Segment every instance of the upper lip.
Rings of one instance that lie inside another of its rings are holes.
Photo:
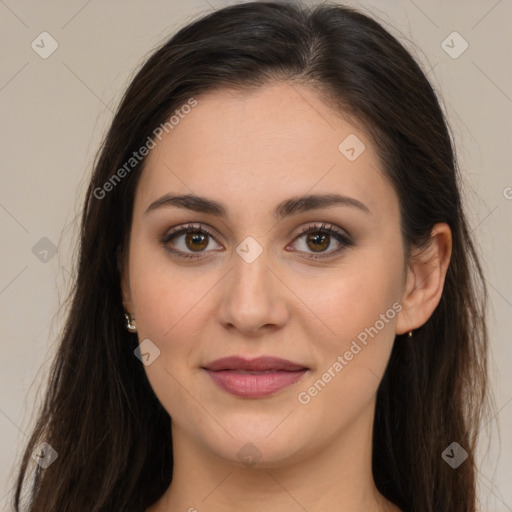
[[[271,356],[262,356],[252,359],[248,359],[238,356],[230,356],[219,359],[207,364],[203,368],[213,371],[230,370],[257,371],[279,370],[294,371],[308,369],[306,366],[292,362],[288,360]]]

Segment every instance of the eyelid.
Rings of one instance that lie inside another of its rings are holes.
[[[302,227],[294,238],[294,240],[298,237],[302,235],[311,231],[317,230],[318,231],[333,232],[341,236],[346,238],[348,240],[352,241],[352,237],[350,233],[346,230],[338,227],[328,222],[317,222],[315,223],[311,223],[304,227]]]
[[[168,240],[174,235],[189,231],[194,231],[192,230],[203,232],[207,234],[213,238],[217,238],[213,234],[210,228],[201,223],[188,223],[186,224],[182,224],[175,227],[171,228],[163,235],[162,240]]]

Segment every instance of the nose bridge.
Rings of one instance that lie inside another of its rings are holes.
[[[270,262],[269,253],[269,249],[264,249],[253,237],[249,237],[237,247],[236,252],[234,272],[234,277],[235,285],[242,291],[247,290],[242,295],[268,290],[269,282],[269,273],[268,266]]]
[[[252,237],[248,237],[239,244],[234,255],[233,267],[224,289],[223,305],[220,309],[220,320],[225,324],[231,324],[243,331],[254,332],[264,325],[281,323],[284,319],[282,314],[286,309],[278,290],[279,286],[274,275],[269,269],[271,265],[271,255],[269,250],[264,247]]]

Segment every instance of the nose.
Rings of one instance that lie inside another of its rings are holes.
[[[223,281],[224,283],[220,291],[222,298],[218,313],[219,322],[227,329],[235,329],[248,336],[254,336],[261,332],[266,334],[270,331],[278,329],[286,324],[289,313],[286,301],[286,288],[276,271],[269,267],[270,261],[266,251],[264,250],[253,262],[248,262],[237,254],[234,255],[234,263],[232,269]]]

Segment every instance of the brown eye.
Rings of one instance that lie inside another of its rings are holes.
[[[214,240],[213,236],[205,229],[201,226],[187,225],[175,229],[167,233],[161,241],[161,242],[169,252],[178,256],[188,258],[195,258],[202,257],[202,253],[209,252],[205,250],[210,244],[211,240]]]
[[[305,228],[295,239],[295,241],[300,241],[303,246],[299,248],[298,252],[310,254],[309,258],[314,259],[321,259],[336,256],[347,248],[354,245],[354,242],[343,232],[337,228],[330,225],[323,224],[319,225],[311,225]],[[186,225],[174,229],[167,233],[161,241],[167,251],[174,255],[184,258],[200,258],[211,252],[212,248],[208,249],[212,241],[216,244],[215,239],[211,233],[201,225]],[[333,244],[340,246],[337,249],[328,251]]]
[[[354,243],[347,235],[331,225],[322,224],[320,225],[311,225],[307,227],[297,236],[295,240],[302,241],[302,248],[299,249],[299,252],[309,252],[323,254],[318,256],[314,255],[310,258],[317,259],[327,258],[338,254],[348,247],[353,246]],[[333,238],[336,245],[337,243],[340,248],[331,251],[327,251],[333,243]]]
[[[207,237],[210,235],[197,232],[196,233],[188,232],[185,236],[185,245],[190,249],[194,251],[197,250],[201,251],[207,247],[208,243]]]
[[[330,244],[330,235],[324,234],[320,232],[313,232],[306,235],[306,245],[314,251],[319,251],[321,252],[328,248]]]

